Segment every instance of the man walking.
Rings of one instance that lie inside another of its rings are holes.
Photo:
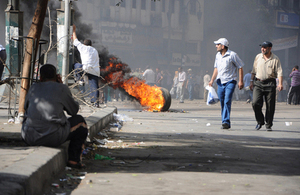
[[[296,105],[300,103],[300,75],[299,66],[295,66],[292,70],[292,71],[289,76],[291,79],[291,86],[288,95],[288,104],[291,104],[293,99],[293,104]]]
[[[95,107],[99,107],[98,98],[99,98],[99,94],[98,87],[99,89],[98,82],[100,74],[99,59],[98,51],[93,47],[92,46],[92,41],[88,39],[84,40],[84,44],[82,44],[77,38],[76,31],[76,27],[77,26],[73,25],[73,40],[74,44],[77,48],[80,53],[82,64],[82,69],[85,71],[88,78],[89,86],[90,89],[89,96],[91,98],[91,102]],[[81,67],[76,67],[79,68]]]
[[[253,90],[253,101],[252,105],[257,123],[255,129],[258,130],[265,124],[267,131],[272,131],[274,112],[275,114],[276,94],[276,77],[279,81],[277,87],[279,92],[283,88],[282,84],[283,80],[281,63],[279,59],[276,55],[271,52],[272,46],[271,42],[266,41],[261,44],[261,53],[256,56],[254,62],[252,71],[252,75],[250,83],[250,89]],[[264,117],[262,112],[263,102],[265,98],[266,106],[266,112]]]
[[[177,92],[178,96],[180,100],[179,104],[180,103],[184,103],[184,85],[186,81],[186,74],[183,70],[182,67],[179,67],[178,70],[179,74],[178,72],[178,77]]]
[[[236,53],[228,49],[229,43],[226,38],[221,38],[214,42],[216,46],[218,52],[216,55],[214,67],[214,71],[210,83],[209,81],[209,86],[212,86],[215,79],[217,79],[218,90],[217,92],[220,100],[221,108],[222,124],[221,129],[227,129],[231,128],[230,114],[231,110],[232,96],[234,92],[237,83],[238,73],[239,71],[239,80],[238,87],[241,91],[244,85],[243,80],[243,68],[244,64],[243,62]]]

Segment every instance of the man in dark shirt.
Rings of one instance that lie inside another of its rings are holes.
[[[81,159],[82,148],[87,136],[88,131],[86,127],[86,123],[83,117],[77,114],[79,109],[79,105],[73,98],[68,86],[63,84],[56,73],[56,67],[50,64],[45,64],[40,69],[40,78],[41,82],[33,84],[30,88],[26,97],[24,106],[25,110],[25,115],[22,127],[21,134],[24,141],[31,146],[40,146],[57,147],[66,141],[70,140],[68,151],[69,160],[68,161],[68,166],[75,168],[81,168],[85,166],[80,163]],[[65,116],[64,111],[73,117],[68,118]]]

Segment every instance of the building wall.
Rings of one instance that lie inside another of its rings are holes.
[[[187,12],[187,25],[182,24],[181,16],[184,10],[184,6],[190,6],[190,0],[163,0],[154,2],[149,0],[126,0],[119,6],[114,5],[121,1],[117,0],[113,1],[107,0],[89,0],[88,2],[76,1],[77,6],[82,14],[82,18],[85,23],[93,25],[93,33],[97,34],[101,40],[101,44],[108,47],[109,52],[116,54],[122,59],[129,60],[128,64],[132,63],[132,66],[140,66],[144,67],[150,64],[157,66],[178,66],[182,64],[177,62],[172,62],[173,55],[181,57],[186,54],[189,58],[189,66],[200,66],[200,45],[203,38],[203,18],[199,22],[196,16]],[[186,53],[188,45],[193,45],[194,51],[190,54]],[[170,9],[172,13],[170,24],[170,28],[167,14]],[[204,0],[199,0],[200,3],[197,9],[203,9],[203,4]],[[169,41],[171,46],[169,51],[168,45]]]

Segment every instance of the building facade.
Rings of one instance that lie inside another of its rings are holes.
[[[129,65],[133,68],[144,68],[148,65],[155,67],[162,67],[162,69],[175,69],[182,65],[189,67],[201,67],[201,43],[203,39],[203,18],[204,0],[162,0],[158,1],[142,0],[126,0],[122,2],[118,0],[90,0],[82,2],[75,2],[79,10],[83,15],[82,22],[92,25],[94,34],[99,38],[95,45],[103,45],[107,47],[110,53],[118,56],[121,60]]]

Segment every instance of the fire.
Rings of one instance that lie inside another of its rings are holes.
[[[144,83],[144,81],[136,77],[125,78],[125,73],[128,73],[128,65],[121,63],[114,63],[114,59],[111,59],[108,66],[104,69],[104,76],[105,82],[110,84],[114,89],[118,88],[122,88],[130,95],[136,98],[142,106],[146,108],[149,111],[161,111],[165,103],[165,98],[164,100],[163,94],[160,88],[156,86],[150,86]]]

